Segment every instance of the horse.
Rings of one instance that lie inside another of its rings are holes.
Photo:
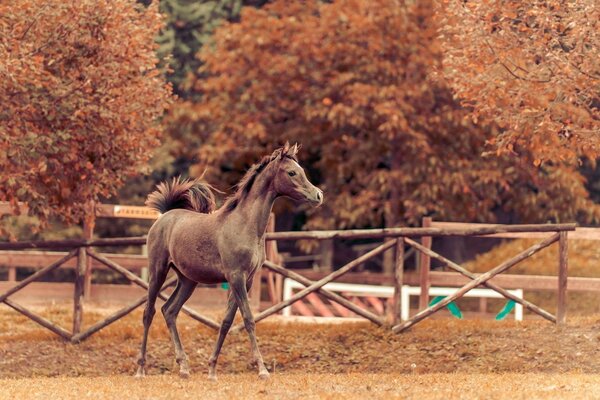
[[[209,363],[209,379],[216,380],[217,361],[224,341],[239,307],[249,337],[252,356],[257,364],[260,378],[266,379],[270,376],[258,347],[255,331],[255,321],[248,302],[248,294],[254,278],[265,260],[265,232],[274,201],[281,196],[318,206],[323,203],[323,192],[309,181],[297,158],[298,144],[291,146],[287,143],[251,167],[237,185],[237,190],[217,209],[212,186],[197,180],[183,180],[178,178],[158,184],[156,191],[150,194],[146,201],[147,206],[160,212],[161,216],[151,227],[147,236],[149,267],[148,297],[143,316],[144,329],[138,361],[137,378],[146,375],[146,352],[148,332],[155,313],[155,302],[170,269],[174,270],[178,278],[176,288],[161,308],[173,343],[180,376],[185,379],[190,376],[188,361],[177,331],[176,320],[181,309],[192,294],[198,283],[214,284],[227,282],[230,286],[227,307]]]

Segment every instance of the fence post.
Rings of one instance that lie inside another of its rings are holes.
[[[267,274],[267,282],[269,295],[272,305],[276,304],[282,300],[283,288],[283,277],[279,274],[274,273],[273,271],[269,270]],[[276,264],[281,265],[282,263],[282,256],[278,253],[277,242],[275,241],[268,241],[266,244],[266,259]],[[275,217],[274,213],[271,213],[267,226],[267,232],[275,232]]]
[[[17,272],[16,268],[14,265],[10,265],[8,271],[8,281],[11,282],[16,282],[17,275],[16,271]]]
[[[84,239],[89,240],[93,239],[93,235],[95,223],[95,205],[92,201],[88,205],[87,215],[84,218],[84,223],[83,228],[84,232]],[[85,267],[84,276],[84,285],[83,289],[84,297],[88,302],[91,297],[92,275],[92,260],[84,251],[83,256],[86,261],[84,263]]]
[[[322,271],[331,272],[333,269],[333,260],[334,246],[333,239],[327,239],[320,242],[320,254],[319,269]]]
[[[431,261],[429,256],[421,253],[419,259],[419,271],[420,285],[421,291],[419,301],[419,309],[424,309],[428,307],[429,303],[429,274],[431,265]],[[428,249],[431,249],[432,243],[432,238],[428,236],[424,236],[421,240],[422,245]],[[431,226],[432,221],[431,217],[424,217],[422,220],[422,227],[426,228]]]
[[[74,295],[73,327],[73,336],[79,333],[81,329],[82,315],[82,298],[84,287],[84,278],[86,270],[86,252],[85,247],[81,246],[78,250],[77,263],[75,270]]]
[[[395,325],[401,321],[401,306],[403,278],[404,266],[404,238],[399,236],[396,240],[395,255],[394,286],[393,309],[393,324]]]
[[[568,270],[568,234],[565,230],[559,233],[559,260],[558,293],[557,316],[557,324],[563,324],[566,322],[566,313]]]

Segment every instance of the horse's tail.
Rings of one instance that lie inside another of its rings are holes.
[[[199,179],[193,180],[176,177],[170,181],[166,181],[157,185],[157,189],[149,195],[145,203],[148,207],[164,213],[170,210],[180,208],[202,213],[211,213],[216,207],[216,203],[213,189],[209,184],[201,182]]]

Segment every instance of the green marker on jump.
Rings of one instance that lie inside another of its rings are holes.
[[[462,319],[464,317],[463,316],[460,310],[457,305],[453,302],[450,302],[446,307],[454,317],[458,319]],[[438,303],[446,297],[443,296],[438,296],[434,298],[433,298],[429,304],[429,306],[432,306]]]

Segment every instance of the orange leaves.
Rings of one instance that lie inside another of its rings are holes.
[[[445,49],[445,73],[460,98],[470,103],[476,111],[506,128],[503,142],[518,142],[535,157],[563,161],[576,165],[580,156],[600,156],[599,150],[589,151],[597,140],[590,137],[589,132],[600,130],[600,112],[597,107],[589,106],[596,101],[598,90],[598,63],[593,61],[600,59],[600,31],[595,24],[585,24],[580,21],[600,21],[600,9],[591,2],[557,2],[551,5],[546,2],[492,1],[488,2],[472,2],[464,8],[457,2],[449,2],[440,12]],[[565,120],[564,113],[569,108],[569,114],[578,116],[569,125],[571,140],[558,140],[555,121]]]
[[[162,81],[155,66],[156,58],[153,49],[154,38],[161,21],[155,7],[146,12],[127,0],[65,2],[58,0],[29,1],[23,0],[2,5],[5,12],[0,13],[0,97],[11,101],[2,102],[6,122],[0,130],[0,143],[9,143],[8,158],[0,158],[0,197],[12,201],[36,202],[30,209],[44,220],[49,214],[60,216],[70,221],[77,221],[84,211],[82,205],[102,194],[113,193],[120,184],[122,176],[136,173],[150,156],[160,131],[156,122],[170,101],[170,88]],[[27,182],[27,189],[19,191],[5,182]],[[19,34],[10,30],[20,26],[28,27]]]

